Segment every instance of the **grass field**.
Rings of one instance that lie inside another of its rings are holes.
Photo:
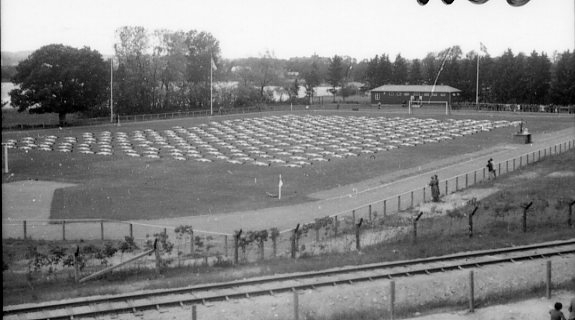
[[[316,192],[361,181],[393,172],[399,169],[412,168],[450,156],[463,154],[511,142],[513,133],[518,129],[509,127],[433,144],[426,144],[377,153],[374,160],[367,156],[350,158],[307,166],[301,169],[274,167],[261,167],[223,163],[203,163],[162,159],[136,159],[120,156],[106,157],[73,153],[10,150],[10,169],[13,175],[3,175],[3,182],[30,179],[76,183],[77,187],[57,190],[52,204],[51,218],[101,218],[122,220],[179,217],[212,213],[232,212],[295,204],[313,200],[306,195]],[[159,121],[124,124],[120,127],[109,126],[64,128],[60,130],[43,130],[2,133],[2,140],[17,139],[27,136],[79,136],[85,131],[97,132],[107,130],[111,132],[153,129],[157,131],[169,129],[175,126],[190,127],[218,119],[203,118]],[[547,132],[567,128],[574,125],[571,117],[536,116],[527,118],[529,130],[535,133]],[[412,117],[443,119],[447,118],[460,119],[519,120],[522,115],[508,114],[465,114],[459,113],[447,116],[436,113],[416,115]],[[325,111],[320,114],[336,114],[340,116],[394,116],[409,117],[405,114],[387,114],[377,110],[373,112],[347,112]],[[272,199],[265,193],[277,193],[277,178],[280,173],[284,177],[282,200]],[[226,119],[241,118],[235,115]],[[263,116],[258,114],[247,117]]]

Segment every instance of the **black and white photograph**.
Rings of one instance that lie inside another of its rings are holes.
[[[575,320],[575,4],[575,0],[242,0],[0,0],[2,136],[2,219],[3,319],[288,320],[541,320]]]

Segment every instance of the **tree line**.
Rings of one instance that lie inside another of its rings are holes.
[[[112,88],[114,109],[118,114],[132,114],[186,111],[209,108],[212,78],[214,85],[213,104],[214,108],[233,108],[274,102],[278,96],[293,103],[307,103],[307,99],[301,99],[301,92],[305,92],[307,98],[312,97],[317,86],[329,86],[331,92],[344,98],[386,84],[444,84],[462,90],[461,101],[475,102],[477,96],[480,102],[566,105],[575,103],[575,52],[554,53],[550,58],[546,53],[515,54],[509,49],[498,57],[473,51],[464,54],[458,45],[439,52],[429,52],[424,58],[409,60],[398,54],[392,62],[387,53],[359,61],[348,56],[321,57],[317,55],[279,59],[271,52],[266,52],[257,57],[234,59],[222,59],[219,41],[209,32],[195,31],[148,30],[142,27],[125,26],[116,30],[115,52],[114,57],[106,61],[99,52],[87,48],[77,49],[61,45],[48,45],[37,50],[16,66],[16,71],[11,70],[11,80],[20,87],[11,91],[12,102],[20,111],[29,110],[34,113],[56,112],[63,121],[67,113],[82,112],[94,116],[109,114],[109,96]],[[113,77],[113,87],[109,88],[111,72]],[[479,79],[477,83],[477,69],[479,65]]]

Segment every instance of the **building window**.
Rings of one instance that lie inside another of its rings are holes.
[[[433,96],[437,96],[437,93],[433,93],[432,97]]]
[[[444,97],[445,95],[445,93],[441,93],[440,96]]]
[[[424,96],[429,96],[429,93],[424,93]]]
[[[381,94],[377,93],[375,95],[375,100],[380,100],[380,95]]]
[[[404,92],[403,95],[406,96],[410,96],[410,93],[406,92]]]

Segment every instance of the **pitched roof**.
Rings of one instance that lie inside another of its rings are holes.
[[[461,92],[461,90],[445,85],[436,85],[435,88],[431,85],[384,85],[373,89],[370,91],[380,92],[384,91],[389,92],[433,92],[449,92],[447,93]]]

